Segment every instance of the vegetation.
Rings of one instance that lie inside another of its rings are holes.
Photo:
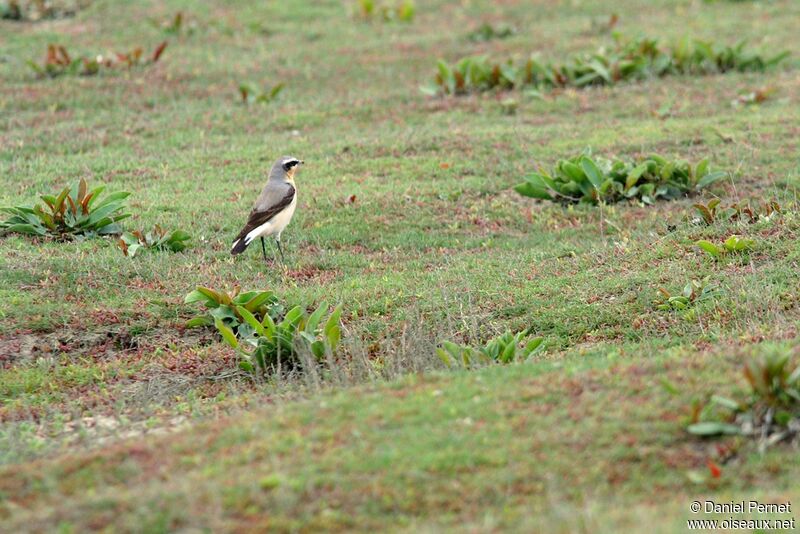
[[[465,57],[453,65],[440,60],[434,86],[424,88],[424,93],[457,95],[494,90],[507,90],[523,87],[542,89],[610,85],[625,81],[636,81],[673,75],[705,75],[729,72],[763,71],[779,63],[788,57],[788,52],[766,57],[747,49],[744,40],[733,46],[727,46],[705,41],[685,39],[668,48],[655,39],[643,38],[625,40],[617,36],[615,44],[608,48],[603,47],[593,54],[573,55],[562,64],[543,62],[534,57],[519,65],[511,61],[495,62],[484,56]]]
[[[241,369],[260,376],[297,366],[303,353],[310,355],[317,361],[321,361],[326,357],[333,357],[341,338],[341,307],[335,308],[325,320],[324,314],[330,309],[327,303],[323,303],[309,316],[302,306],[297,306],[288,311],[280,322],[275,322],[269,314],[264,314],[263,320],[259,320],[244,306],[237,306],[237,312],[244,320],[236,333],[219,318],[215,318],[215,324],[225,341],[238,352],[241,358],[239,365]]]
[[[646,204],[652,204],[658,199],[673,200],[688,196],[706,188],[727,176],[725,172],[710,172],[708,159],[704,159],[694,166],[685,161],[667,159],[659,155],[653,155],[635,160],[608,159],[592,156],[589,151],[568,159],[559,161],[551,173],[541,170],[526,177],[524,182],[516,186],[515,190],[523,196],[568,204],[581,202],[593,204],[604,203],[608,204],[628,199],[640,200]]]
[[[191,235],[182,230],[175,230],[171,232],[163,229],[158,225],[155,225],[152,231],[146,233],[137,230],[123,233],[120,238],[119,245],[125,255],[132,258],[142,249],[159,250],[178,252],[185,250],[188,245],[186,242],[191,239]]]
[[[96,235],[118,234],[122,231],[117,222],[128,217],[130,213],[124,212],[125,200],[131,193],[125,192],[118,192],[107,195],[103,200],[99,200],[105,185],[89,190],[85,178],[69,187],[65,187],[58,195],[40,195],[44,205],[38,203],[32,207],[19,206],[2,208],[2,212],[9,213],[11,217],[0,223],[0,230],[7,233],[17,233],[38,236],[49,235],[63,240],[75,236],[90,237]]]
[[[697,246],[704,251],[717,260],[727,255],[740,253],[752,250],[756,245],[755,239],[746,238],[736,235],[731,235],[720,245],[718,245],[706,240],[701,240],[697,241]]]
[[[744,220],[752,224],[760,220],[770,220],[773,216],[781,214],[781,208],[779,203],[773,200],[764,202],[760,207],[758,204],[752,205],[735,203],[725,207],[721,207],[721,199],[712,199],[707,204],[697,203],[693,205],[695,209],[700,215],[704,223],[708,225],[712,225],[721,221],[731,221]]]
[[[692,319],[697,316],[692,310],[696,305],[713,298],[717,293],[717,288],[711,284],[710,285],[707,278],[702,280],[692,280],[686,284],[680,292],[675,294],[662,287],[658,289],[662,298],[656,302],[657,309],[663,311],[675,311],[684,312],[685,319]]]
[[[540,337],[535,337],[528,340],[531,334],[530,330],[512,334],[509,330],[501,335],[491,339],[482,346],[476,349],[469,346],[462,346],[446,340],[437,351],[438,356],[449,367],[456,365],[466,367],[496,363],[508,364],[514,362],[524,361],[533,355],[545,349],[544,338]]]
[[[515,28],[509,25],[502,25],[494,26],[488,23],[483,23],[475,30],[467,34],[467,40],[474,42],[485,42],[497,39],[506,39],[516,34],[517,32]]]
[[[193,318],[186,323],[186,327],[190,328],[213,325],[219,322],[228,329],[235,333],[246,323],[246,316],[242,315],[243,310],[256,318],[259,322],[268,321],[268,316],[273,320],[282,313],[283,307],[278,301],[277,295],[270,291],[253,291],[241,292],[238,286],[230,293],[199,286],[184,298],[184,303],[188,304],[199,302],[203,304],[207,312]]]
[[[687,428],[690,433],[701,436],[744,435],[757,439],[762,450],[781,441],[797,439],[800,434],[800,365],[798,365],[796,355],[780,348],[773,347],[765,350],[763,355],[750,358],[743,367],[743,373],[750,388],[750,395],[740,402],[720,395],[712,396],[706,410],[706,415],[710,417],[710,413],[716,413],[721,419],[700,421],[692,424]]]
[[[68,17],[74,16],[78,10],[86,7],[91,4],[91,0],[0,0],[0,19],[4,19],[28,21],[35,21]]]
[[[413,21],[415,13],[415,5],[413,0],[402,0],[396,1],[390,0],[386,2],[371,0],[357,0],[358,12],[358,16],[365,20],[380,20],[386,22],[398,21],[407,23]]]
[[[64,46],[52,44],[48,45],[45,61],[40,65],[33,61],[26,62],[40,77],[48,77],[52,78],[64,75],[77,75],[88,76],[97,74],[104,69],[110,69],[123,67],[128,69],[139,66],[154,64],[159,60],[167,45],[166,40],[156,47],[149,56],[144,56],[142,47],[138,47],[126,53],[116,53],[106,56],[99,55],[88,57],[78,57],[74,58],[69,54]]]
[[[261,92],[253,83],[242,83],[239,87],[239,91],[242,102],[247,105],[254,103],[267,104],[274,101],[285,87],[285,83],[278,83],[266,92]]]
[[[712,76],[667,76],[584,91],[570,86],[531,99],[531,89],[466,98],[425,99],[415,86],[429,79],[432,61],[489,50],[499,58],[525,58],[536,48],[555,61],[607,42],[606,29],[590,32],[590,21],[608,19],[609,2],[463,2],[425,2],[411,24],[356,21],[340,2],[131,2],[104,0],[69,18],[41,24],[0,21],[0,206],[43,204],[39,196],[84,178],[109,192],[130,191],[123,230],[182,229],[192,233],[191,248],[182,254],[140,252],[131,261],[113,239],[50,239],[3,232],[0,245],[0,530],[14,532],[195,532],[305,531],[636,532],[644,524],[658,534],[685,532],[692,500],[800,502],[800,458],[790,436],[767,447],[709,395],[747,405],[751,392],[742,365],[772,350],[797,353],[800,313],[796,135],[799,56],[791,55],[779,69]],[[637,200],[600,205],[533,201],[511,190],[542,163],[549,173],[558,161],[587,147],[597,155],[634,162],[656,153],[695,164],[706,157],[729,175],[694,196],[646,205]],[[324,301],[341,306],[342,340],[319,362],[301,337],[295,363],[251,375],[237,366],[254,348],[235,328],[240,349],[232,349],[215,328],[205,299],[185,305],[182,298],[197,286],[226,290],[231,300],[249,289],[274,293],[276,325],[299,303],[308,316]],[[666,43],[692,35],[725,43],[744,37],[760,50],[799,49],[800,3],[792,0],[709,4],[679,0],[624,0],[616,29],[629,35],[657,31]],[[275,159],[285,153],[307,161],[297,175],[298,211],[283,235],[287,264],[265,265],[258,242],[236,258],[228,253]],[[36,79],[23,63],[56,41],[75,55],[162,41],[165,31],[147,21],[170,22],[178,11],[185,13],[181,32],[154,68],[118,69],[99,76]],[[547,347],[518,364],[446,365],[436,354],[445,339],[478,351],[492,336],[531,328]],[[678,297],[688,282],[705,280],[719,292],[682,310],[660,310],[659,286]],[[756,241],[756,249],[712,261],[695,245],[700,238],[720,246],[732,233]],[[243,106],[236,88],[242,80],[287,87],[272,104]],[[464,36],[484,21],[513,23],[519,33],[503,41],[470,44]],[[732,424],[737,433],[708,438],[685,431],[699,421]],[[775,96],[759,105],[732,107],[731,100],[758,87],[775,87]],[[758,210],[758,221],[720,217],[733,204]],[[693,205],[719,197],[716,220],[708,225]],[[764,215],[764,200],[777,202],[783,214]],[[194,315],[208,315],[202,328],[183,327]],[[202,35],[184,33],[195,20]]]

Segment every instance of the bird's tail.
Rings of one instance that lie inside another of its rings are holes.
[[[233,244],[231,250],[231,255],[237,255],[243,252],[248,246],[244,237],[239,237]]]

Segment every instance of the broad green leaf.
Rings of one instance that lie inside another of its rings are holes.
[[[337,306],[331,314],[326,323],[324,329],[324,334],[332,351],[335,351],[341,337],[341,331],[340,318],[342,310],[341,306]]]
[[[718,422],[702,422],[690,425],[687,429],[689,433],[700,436],[736,435],[741,434],[741,430],[738,426],[726,423]]]
[[[586,176],[593,185],[595,189],[600,190],[603,182],[603,173],[597,166],[594,161],[587,157],[583,157],[580,162],[581,166]]]
[[[639,179],[644,173],[647,169],[647,164],[643,163],[635,167],[628,175],[626,180],[625,189],[626,191],[635,186]]]
[[[719,258],[725,253],[724,249],[723,249],[712,243],[708,241],[704,240],[700,240],[695,243],[700,247],[700,248],[707,252],[715,258]]]
[[[317,328],[322,317],[328,308],[328,303],[323,301],[316,310],[312,313],[307,322],[305,329],[312,333],[316,332]]]
[[[721,171],[710,173],[705,175],[698,181],[697,186],[698,189],[702,189],[707,187],[720,180],[727,177],[728,173]]]
[[[265,336],[265,331],[264,327],[254,316],[254,315],[243,306],[237,306],[236,309],[239,314],[244,320],[248,324],[252,327],[259,336]]]
[[[198,316],[186,322],[186,328],[192,328],[204,326],[209,326],[215,323],[210,317],[206,316]]]
[[[239,344],[237,339],[233,331],[220,320],[216,318],[215,325],[225,341],[234,349],[238,348]]]

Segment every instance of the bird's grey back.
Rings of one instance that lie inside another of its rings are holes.
[[[277,204],[294,188],[286,179],[286,174],[280,164],[276,164],[271,171],[269,179],[255,203],[254,208],[257,211],[264,211]]]

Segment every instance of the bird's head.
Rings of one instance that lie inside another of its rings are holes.
[[[295,157],[289,156],[283,156],[277,160],[273,166],[272,173],[270,174],[279,174],[284,176],[288,179],[293,179],[295,173],[299,166],[305,162]]]

